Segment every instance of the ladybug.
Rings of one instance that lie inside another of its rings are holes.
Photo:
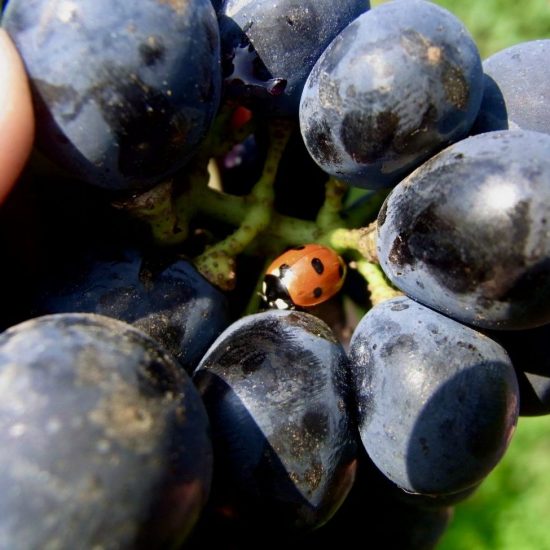
[[[346,272],[346,266],[343,260],[334,250],[318,244],[309,244],[289,249],[271,263],[267,270],[263,282],[261,297],[268,307],[276,309],[286,309],[307,308],[315,306],[327,300],[336,294],[342,287]]]

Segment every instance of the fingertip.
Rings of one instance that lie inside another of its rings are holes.
[[[31,151],[34,139],[34,117],[30,89],[28,80],[23,63],[11,39],[5,30],[0,27],[0,204],[3,202],[19,176],[26,162]]]

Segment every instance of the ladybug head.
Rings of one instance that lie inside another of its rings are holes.
[[[263,281],[261,297],[267,306],[272,309],[295,309],[295,306],[283,281],[281,278],[271,274],[266,274]]]

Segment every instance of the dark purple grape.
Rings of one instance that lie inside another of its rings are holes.
[[[1,22],[13,39],[24,61],[33,88],[39,142],[52,158],[84,180],[107,189],[123,189],[150,186],[183,165],[197,147],[210,125],[219,104],[221,81],[218,25],[211,0],[193,0],[178,2],[146,0],[135,3],[88,0],[52,3],[46,0],[11,0]]]
[[[510,360],[504,349],[491,339],[406,297],[400,297],[383,302],[369,311],[360,322],[353,334],[349,352],[359,418],[359,430],[364,447],[375,465],[393,482],[408,492],[439,496],[464,491],[479,484],[500,460],[507,447],[517,422],[519,397],[517,380]]]
[[[289,138],[289,143],[278,166],[277,177],[274,185],[275,195],[275,208],[277,212],[302,219],[315,220],[318,213],[325,199],[325,184],[328,178],[327,174],[316,165],[305,147],[300,132],[296,132]],[[300,192],[296,193],[298,188]]]
[[[11,328],[0,335],[0,480],[0,531],[3,545],[9,548],[167,548],[181,542],[194,526],[207,500],[212,476],[212,451],[206,412],[199,396],[190,379],[154,340],[126,324],[106,317],[88,314],[64,314],[37,318]]]
[[[72,255],[64,269],[53,270],[39,283],[32,305],[32,316],[68,312],[87,312],[101,314],[128,322],[158,340],[168,352],[172,354],[189,373],[193,371],[212,342],[230,323],[229,311],[226,297],[203,278],[189,261],[145,253],[135,246],[111,246],[103,244]]]
[[[445,146],[467,135],[478,111],[482,93],[483,75],[477,47],[462,23],[447,10],[425,0],[396,0],[378,6],[359,17],[336,37],[316,63],[308,78],[302,94],[300,106],[300,127],[309,152],[322,169],[334,176],[353,185],[372,189],[391,186],[423,161]]]
[[[473,134],[504,129],[522,129],[550,133],[550,75],[550,67],[548,61],[550,57],[550,39],[529,41],[511,46],[494,54],[483,62],[484,78],[484,93],[479,113],[472,130]]]
[[[451,146],[427,162],[396,187],[389,196],[378,217],[378,252],[380,263],[390,280],[409,296],[458,320],[485,328],[514,329],[534,327],[550,321],[550,234],[548,230],[550,202],[550,136],[542,133],[516,130],[487,133],[471,137]]]
[[[550,414],[550,356],[548,352],[548,342],[550,342],[550,323],[536,328],[518,331],[490,331],[489,336],[499,342],[506,350],[510,357],[518,378],[520,393],[520,416],[534,416]]]
[[[216,12],[218,12],[224,2],[224,0],[211,0],[211,2]]]
[[[231,150],[220,158],[217,164],[223,184],[223,188],[225,192],[242,196],[248,194],[261,176],[266,159],[267,147],[266,141],[254,135],[250,135],[244,141],[233,146]]]
[[[231,514],[246,526],[245,533],[260,532],[270,537],[312,529],[326,522],[341,504],[353,483],[355,468],[355,435],[347,410],[347,358],[343,349],[324,322],[305,312],[272,310],[245,317],[235,322],[216,340],[192,376],[206,406],[211,422],[216,466],[213,489],[217,508]],[[218,533],[207,533],[212,537],[223,536]]]
[[[276,2],[269,0],[226,0],[219,12],[222,52],[225,65],[226,91],[229,96],[251,101],[253,106],[260,107],[274,114],[289,116],[297,115],[300,95],[308,74],[316,61],[333,38],[356,17],[370,8],[370,0],[340,0],[336,3],[329,0],[308,0],[299,2],[295,0],[280,0]]]

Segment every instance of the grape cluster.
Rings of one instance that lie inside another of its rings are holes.
[[[550,197],[549,38],[520,43],[482,61],[474,39],[457,16],[427,0],[394,0],[371,8],[369,1],[145,0],[138,2],[11,0],[3,3],[1,23],[21,54],[31,84],[37,128],[36,149],[12,197],[0,209],[0,245],[4,260],[0,278],[0,538],[8,548],[155,548],[256,547],[260,536],[274,547],[340,543],[343,533],[380,535],[392,548],[434,548],[449,523],[454,505],[472,495],[505,454],[520,416],[550,414],[550,368],[546,346],[550,321]]]

